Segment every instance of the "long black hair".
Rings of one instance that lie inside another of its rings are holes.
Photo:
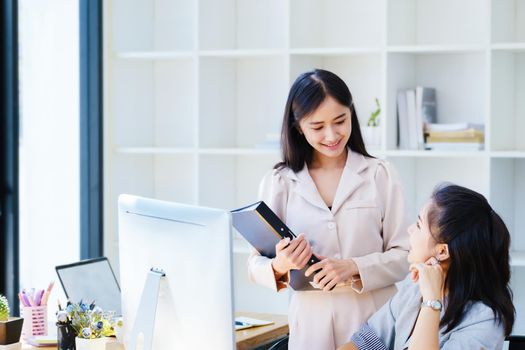
[[[281,136],[282,161],[276,164],[274,168],[288,167],[295,172],[301,171],[305,163],[310,164],[313,157],[313,149],[308,143],[304,135],[299,132],[299,124],[300,120],[315,111],[328,96],[332,97],[340,104],[349,108],[351,112],[351,132],[347,147],[356,152],[368,157],[373,157],[366,151],[352,97],[346,83],[334,73],[319,68],[300,75],[293,84],[290,90],[285,108]]]
[[[437,187],[434,191],[428,213],[428,220],[431,232],[436,242],[448,244],[450,262],[445,282],[445,288],[448,292],[447,307],[440,325],[447,326],[446,332],[451,331],[461,320],[470,301],[480,301],[492,309],[498,322],[503,323],[506,335],[510,335],[515,319],[515,310],[512,300],[512,292],[509,285],[510,277],[509,251],[510,243],[510,235],[506,226],[500,217],[492,208],[483,195],[469,189],[455,185],[445,184]]]

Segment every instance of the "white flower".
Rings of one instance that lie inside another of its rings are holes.
[[[92,333],[91,328],[87,327],[82,329],[82,337],[85,338],[90,338],[91,334]]]
[[[62,323],[66,323],[68,320],[67,316],[67,312],[65,310],[61,310],[57,312],[57,318],[58,322]]]

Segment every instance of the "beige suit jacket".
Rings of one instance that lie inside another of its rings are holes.
[[[287,168],[269,171],[260,183],[259,196],[296,234],[304,232],[316,253],[328,257],[347,259],[352,257],[359,269],[361,281],[339,285],[332,292],[312,291],[291,291],[289,310],[290,340],[289,349],[333,349],[347,342],[360,325],[386,302],[396,291],[394,283],[403,279],[407,272],[408,266],[406,259],[408,247],[407,222],[401,185],[396,173],[388,163],[382,160],[365,157],[349,150],[346,164],[338,186],[331,210],[326,206],[309,174],[307,166],[297,173]],[[248,261],[250,280],[278,291],[286,286],[286,281],[275,281],[270,259],[253,252]]]

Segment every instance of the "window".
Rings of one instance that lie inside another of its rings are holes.
[[[50,280],[57,280],[54,269],[55,265],[77,261],[80,257],[80,148],[79,37],[79,2],[68,0],[18,0],[19,36],[19,99],[20,103],[19,142],[19,252],[20,288],[45,288]],[[56,288],[49,302],[56,306],[56,297],[65,298],[57,292],[61,288]]]

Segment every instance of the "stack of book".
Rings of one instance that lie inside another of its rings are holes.
[[[436,92],[434,88],[424,87],[419,86],[414,89],[399,90],[397,94],[398,135],[398,145],[400,149],[424,150],[424,130],[429,123],[436,123],[437,119],[437,111]]]
[[[425,148],[431,150],[482,150],[484,147],[484,125],[480,124],[466,123],[458,123],[456,124],[428,124],[425,132],[426,140]]]

